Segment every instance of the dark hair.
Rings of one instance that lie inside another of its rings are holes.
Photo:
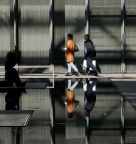
[[[89,39],[89,34],[85,34],[85,37],[86,35]]]
[[[69,33],[68,35],[67,33],[67,37],[70,37],[68,38],[73,39],[73,35]]]

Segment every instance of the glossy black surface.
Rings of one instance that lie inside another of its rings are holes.
[[[39,89],[35,88],[36,86],[39,87],[38,82],[33,88],[25,89],[25,93],[22,92],[17,105],[15,107],[21,110],[34,110],[32,117],[27,127],[19,130],[20,143],[31,144],[36,144],[49,143],[58,144],[63,143],[70,144],[68,143],[77,144],[97,144],[104,143],[102,144],[128,143],[136,143],[135,135],[136,121],[135,115],[136,115],[135,111],[129,102],[125,101],[122,96],[117,89],[109,79],[59,79],[55,81],[55,87],[52,89]],[[5,127],[6,128],[0,128],[1,141],[6,144],[15,142],[13,140],[15,135],[15,131]],[[0,106],[1,110],[5,110],[5,104],[6,106],[5,97],[6,93],[1,91],[0,96]],[[72,101],[71,99],[72,96],[68,96],[67,93],[74,94]],[[70,112],[72,110],[72,116],[69,112],[69,108],[71,104]],[[10,103],[14,102],[13,98]],[[89,110],[87,114],[85,110]],[[92,85],[95,86],[92,90]],[[125,124],[122,123],[125,121]],[[8,136],[8,139],[5,137]]]

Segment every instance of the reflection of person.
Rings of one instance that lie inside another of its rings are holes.
[[[79,102],[80,101],[75,100],[75,96],[74,89],[77,85],[79,80],[75,81],[75,82],[72,86],[71,83],[71,79],[69,79],[68,82],[68,88],[66,92],[66,97],[67,111],[68,118],[72,118],[73,116],[74,111],[77,106]]]
[[[68,67],[68,74],[67,72],[66,76],[71,76],[72,75],[71,70],[72,68],[76,73],[76,75],[80,75],[79,74],[77,67],[73,64],[75,63],[73,63],[75,58],[74,53],[74,49],[75,45],[73,39],[73,35],[71,34],[67,34],[67,41],[68,39],[67,44],[65,49],[66,51],[66,60]]]
[[[15,68],[13,68],[17,63],[18,62],[18,58],[16,54],[14,53],[16,52],[8,52],[6,57],[5,66],[5,78],[7,81],[10,87],[11,85],[12,87],[13,83],[15,83],[17,87],[24,87],[25,85],[25,83],[21,83],[18,73]]]
[[[22,92],[26,93],[25,90],[26,89],[16,88],[9,88],[7,91],[7,93],[5,97],[5,103],[6,101],[5,110],[18,110],[19,108],[19,99],[22,93]]]
[[[5,97],[5,103],[6,101],[5,110],[15,110],[19,109],[18,105],[19,107],[19,99],[22,93],[26,93],[26,92],[25,88],[16,88],[10,87],[7,81],[1,81],[0,84],[0,92],[3,93],[7,93]]]
[[[87,68],[83,68],[84,70],[84,74],[88,74],[86,73],[90,74],[90,67],[95,73],[95,75],[98,75],[99,71],[97,69],[93,64],[92,62],[92,58],[96,56],[96,54],[95,47],[93,43],[89,38],[89,34],[86,34],[84,37],[85,42],[84,43],[84,58],[87,62]]]
[[[84,114],[85,116],[89,116],[91,111],[92,111],[95,105],[96,100],[96,96],[94,92],[93,91],[93,87],[97,84],[98,80],[96,78],[94,81],[90,81],[86,79],[83,81],[84,96]]]

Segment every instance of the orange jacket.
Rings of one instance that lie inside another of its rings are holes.
[[[74,47],[75,45],[73,40],[68,40],[67,43],[66,48],[67,46],[66,55],[66,62],[73,62],[75,57],[74,56]]]
[[[67,109],[67,112],[71,113],[74,112],[75,108],[75,95],[74,91],[71,91],[67,90],[66,93]]]

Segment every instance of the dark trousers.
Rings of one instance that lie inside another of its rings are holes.
[[[99,73],[98,72],[97,68],[93,65],[92,60],[93,59],[89,57],[85,60],[87,60],[87,69],[91,68],[95,73]]]

